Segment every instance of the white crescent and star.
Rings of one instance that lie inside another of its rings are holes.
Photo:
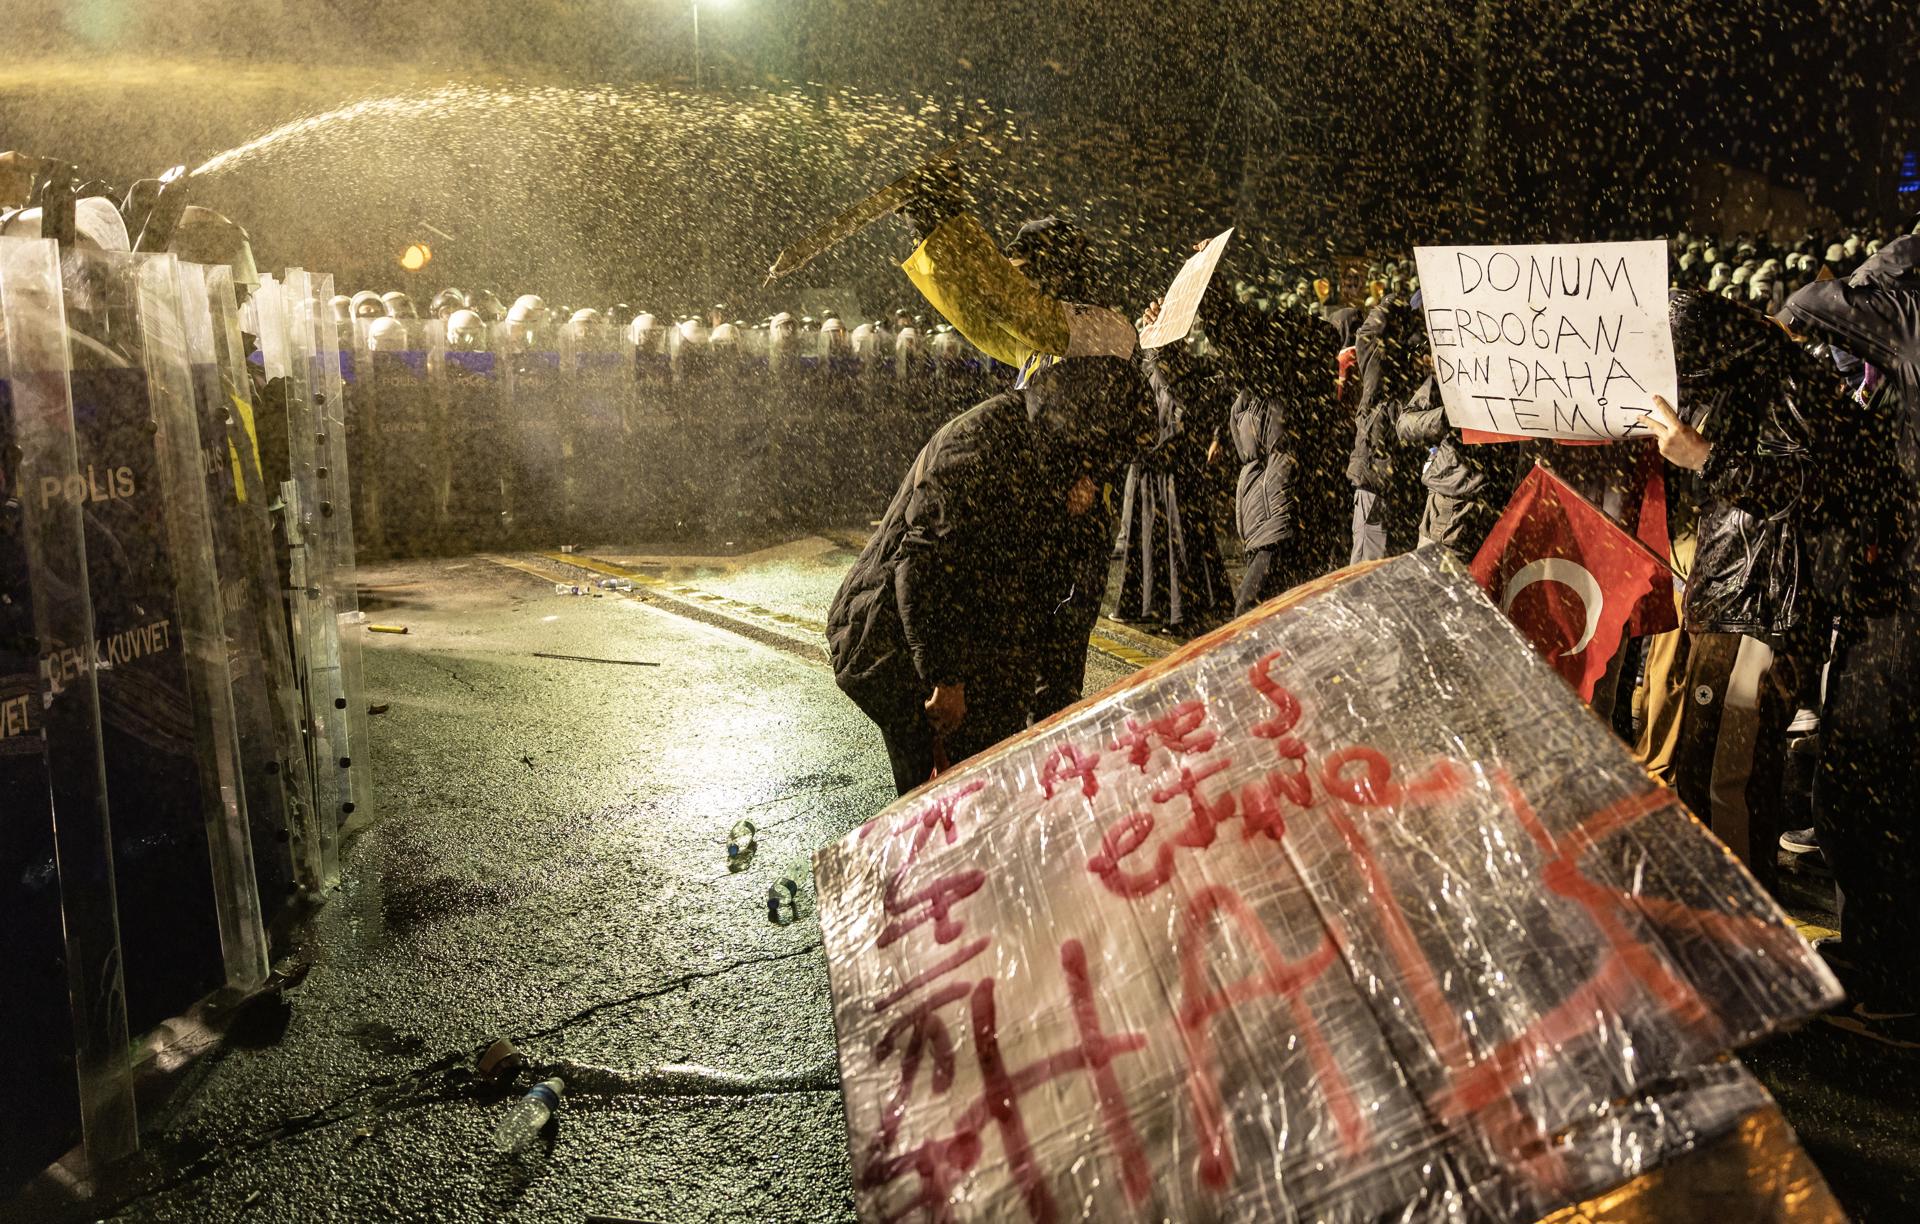
[[[1557,582],[1569,588],[1581,599],[1585,615],[1584,631],[1576,644],[1562,653],[1562,658],[1581,654],[1592,641],[1599,623],[1603,602],[1603,593],[1599,583],[1587,569],[1571,559],[1554,557],[1536,560],[1519,569],[1507,580],[1502,595],[1502,612],[1509,612],[1514,601],[1525,588],[1537,582]]]

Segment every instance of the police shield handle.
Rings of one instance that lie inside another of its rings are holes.
[[[1191,331],[1202,301],[1226,246],[1235,230],[1229,228],[1203,245],[1184,264],[1172,282],[1155,317],[1141,331],[1139,341],[1141,348],[1156,348],[1184,339]]]
[[[898,210],[911,196],[915,184],[931,167],[954,159],[975,140],[972,136],[949,145],[904,175],[862,199],[781,252],[770,269],[763,287],[800,270],[819,256],[879,220]]]

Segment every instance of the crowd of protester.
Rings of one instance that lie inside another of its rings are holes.
[[[934,182],[910,210],[923,243],[905,267],[930,303],[1018,374],[1013,395],[993,398],[940,430],[915,461],[835,605],[829,631],[841,686],[881,725],[902,791],[920,783],[944,746],[962,756],[1077,697],[1077,681],[1044,700],[1047,642],[1076,639],[1075,595],[1106,586],[1078,538],[1110,540],[1121,568],[1118,616],[1190,635],[1337,567],[1433,544],[1471,560],[1524,475],[1539,463],[1630,531],[1664,502],[1679,629],[1626,641],[1590,704],[1766,884],[1783,889],[1782,865],[1831,873],[1841,933],[1818,941],[1852,1000],[1834,1023],[1890,1045],[1920,1049],[1920,983],[1906,961],[1918,915],[1913,691],[1920,667],[1920,238],[1671,239],[1671,302],[1679,403],[1657,403],[1653,438],[1607,446],[1471,441],[1449,422],[1433,377],[1414,265],[1393,259],[1369,268],[1364,297],[1349,304],[1329,277],[1294,282],[1228,272],[1187,341],[1148,352],[1109,338],[1113,296],[1101,297],[1089,244],[1052,219],[1023,228],[998,268],[961,192]],[[980,459],[1023,414],[1033,426],[1070,418],[1108,443],[1069,445],[1047,430],[1023,434],[1038,463],[985,481],[1005,496],[979,497]],[[969,734],[970,685],[992,683],[990,727]],[[1082,493],[1088,475],[1121,492],[1109,500]],[[1242,564],[1238,584],[1227,581],[1233,542]],[[1006,604],[1038,624],[1011,625]]]

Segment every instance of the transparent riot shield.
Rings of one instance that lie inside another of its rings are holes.
[[[177,260],[172,256],[75,250],[63,256],[76,432],[85,484],[88,558],[99,648],[99,685],[123,927],[129,1014],[136,1031],[180,1012],[221,984],[247,989],[265,980],[267,957],[245,801],[229,667]]]
[[[566,530],[566,441],[572,430],[557,337],[538,328],[507,329],[504,356],[507,417],[504,434],[510,539],[542,548],[554,548]]]
[[[502,545],[505,503],[504,471],[500,459],[500,444],[505,420],[501,362],[493,341],[494,330],[482,327],[448,334],[445,345],[435,352],[429,366],[431,384],[444,426],[447,461],[445,512],[449,545],[455,550],[484,550]]]
[[[381,320],[386,325],[365,332],[365,346],[342,364],[354,374],[345,389],[357,552],[388,556],[416,556],[439,552],[439,510],[445,448],[440,409],[430,387],[426,321]]]
[[[346,749],[345,697],[328,554],[314,521],[320,501],[313,492],[319,479],[312,387],[314,372],[311,330],[302,342],[293,324],[295,295],[305,289],[305,277],[264,277],[252,300],[260,348],[264,386],[258,417],[263,437],[268,435],[267,421],[277,416],[282,424],[275,432],[285,439],[285,456],[263,454],[263,463],[272,468],[284,463],[281,518],[286,540],[288,615],[303,730],[303,750],[314,836],[310,857],[320,890],[331,887],[339,881],[339,830],[344,786],[339,762]]]
[[[36,1108],[0,1114],[0,1187],[10,1187],[58,1157],[79,1136],[95,1168],[137,1148],[117,891],[96,669],[96,636],[86,552],[86,481],[76,447],[59,249],[52,240],[0,239],[0,518],[0,686],[0,792],[5,795],[0,833],[0,973],[5,974],[14,1074],[38,1086]]]
[[[632,528],[632,508],[626,495],[631,483],[632,453],[625,420],[625,396],[630,384],[630,372],[619,333],[607,323],[596,320],[568,324],[563,334],[561,356],[564,405],[561,415],[567,430],[564,442],[565,468],[563,479],[566,533],[574,536],[589,528],[619,537]]]
[[[332,274],[301,274],[305,292],[292,299],[293,338],[309,344],[315,452],[320,461],[316,479],[318,540],[326,551],[333,610],[336,620],[343,704],[334,707],[343,714],[347,738],[337,758],[342,785],[341,813],[363,823],[372,816],[372,780],[361,642],[367,621],[359,609],[354,524],[351,507],[352,473],[347,447],[347,424],[341,356],[329,303],[333,293]]]
[[[312,838],[310,802],[282,590],[275,564],[271,514],[279,496],[265,481],[231,269],[182,265],[182,296],[195,384],[215,557],[225,623],[244,786],[263,913],[275,912],[296,890],[316,887],[317,876],[308,860]]]

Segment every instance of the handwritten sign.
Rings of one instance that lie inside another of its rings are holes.
[[[1531,1219],[1639,1171],[1624,1168],[1732,1121],[1725,1099],[1702,1092],[1688,1108],[1703,1129],[1621,1141],[1619,1102],[1645,1087],[1709,1074],[1718,1053],[1827,1007],[1839,987],[1765,894],[1559,683],[1449,556],[1431,549],[1303,589],[1212,643],[944,775],[816,857],[819,915],[829,959],[858,1210],[865,1221],[1445,1218],[1448,1201],[1494,1218]]]
[[[1655,393],[1677,403],[1677,384],[1668,314],[1667,256],[1662,241],[1608,243],[1416,248],[1424,310],[1436,381],[1453,426],[1508,435],[1571,439],[1622,439],[1650,435],[1646,422]]]
[[[1200,305],[1226,246],[1234,231],[1232,227],[1210,240],[1183,264],[1164,296],[1159,314],[1139,335],[1141,348],[1156,348],[1185,339],[1192,329]]]

